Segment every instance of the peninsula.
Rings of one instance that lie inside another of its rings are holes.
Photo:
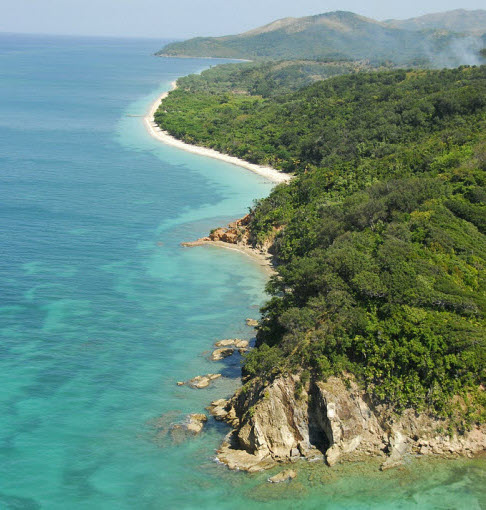
[[[227,243],[240,239],[253,248],[270,253],[277,271],[266,287],[272,298],[264,305],[257,329],[257,345],[245,358],[242,387],[230,400],[213,404],[214,415],[234,427],[217,456],[230,467],[252,471],[300,458],[325,459],[328,464],[371,456],[383,457],[382,469],[399,465],[407,455],[471,456],[486,449],[485,403],[486,315],[486,66],[463,66],[444,70],[426,69],[416,62],[400,68],[410,55],[402,54],[386,65],[335,59],[308,62],[293,60],[222,66],[179,80],[179,88],[168,95],[154,115],[156,124],[175,138],[295,177],[287,184],[277,185],[268,198],[258,201]],[[277,31],[283,38],[294,20],[274,24],[242,36],[243,41]],[[302,28],[321,20],[332,21],[357,20],[348,14],[334,13],[301,21]],[[163,53],[185,51],[212,47],[197,41],[168,47]],[[362,37],[360,19],[352,37]],[[309,70],[318,67],[325,76],[316,76]]]

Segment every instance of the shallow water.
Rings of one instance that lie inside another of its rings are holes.
[[[165,146],[147,136],[141,118],[126,115],[143,115],[153,99],[177,77],[214,65],[214,60],[153,58],[163,41],[0,36],[0,198],[0,288],[2,297],[0,311],[0,509],[73,509],[260,508],[481,508],[484,503],[484,464],[483,460],[439,463],[413,463],[404,470],[381,474],[373,464],[329,469],[313,464],[298,464],[299,476],[294,482],[276,487],[266,483],[267,474],[233,473],[213,461],[214,451],[227,429],[211,421],[200,438],[174,445],[154,425],[154,420],[163,415],[168,423],[187,412],[201,412],[210,400],[228,395],[238,386],[238,358],[225,365],[209,362],[206,353],[217,339],[229,337],[251,338],[253,331],[245,326],[245,317],[255,317],[264,298],[265,272],[244,254],[208,247],[185,249],[178,243],[199,237],[212,228],[244,214],[254,199],[267,195],[272,185],[244,169]],[[176,386],[177,381],[220,370],[225,375],[205,391]]]

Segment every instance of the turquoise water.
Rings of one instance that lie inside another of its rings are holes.
[[[140,117],[153,99],[177,77],[214,65],[213,60],[156,58],[151,55],[163,41],[34,37],[0,35],[0,219],[0,292],[0,509],[41,509],[303,508],[484,508],[484,462],[414,463],[403,470],[382,474],[373,465],[329,468],[301,463],[297,480],[279,488],[266,483],[267,474],[233,473],[214,462],[214,451],[228,429],[211,421],[199,438],[174,445],[154,424],[168,423],[190,412],[202,412],[211,400],[229,395],[238,385],[238,358],[224,365],[209,362],[206,354],[216,339],[231,337],[252,338],[244,318],[257,316],[266,278],[264,270],[243,254],[209,247],[185,249],[178,243],[204,235],[211,228],[244,214],[254,199],[267,195],[272,185],[244,169],[167,147],[147,136]],[[217,370],[225,375],[205,391],[176,386],[176,382]]]

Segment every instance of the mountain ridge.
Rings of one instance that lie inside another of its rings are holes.
[[[461,9],[448,11],[439,13],[432,13],[403,20],[392,19],[383,21],[385,25],[395,28],[401,28],[409,30],[415,30],[432,29],[436,30],[443,29],[456,32],[465,32],[480,35],[486,33],[486,10],[480,9],[473,10]]]
[[[166,45],[157,55],[165,56],[216,57],[259,60],[264,59],[276,60],[311,59],[315,60],[330,59],[368,59],[381,62],[388,61],[398,64],[412,65],[417,62],[422,64],[443,53],[447,57],[454,52],[457,45],[464,46],[458,52],[461,58],[452,58],[445,66],[453,66],[461,64],[476,64],[473,55],[477,55],[480,49],[486,45],[486,11],[484,11],[484,36],[478,35],[483,26],[481,15],[475,27],[475,33],[457,34],[441,27],[423,29],[415,24],[416,30],[394,26],[396,19],[382,22],[347,11],[335,11],[301,18],[283,18],[240,34],[217,37],[199,37]],[[471,25],[469,12],[465,11],[467,19],[460,26]],[[447,13],[439,13],[442,25],[446,24]],[[453,10],[452,18],[458,19],[459,14]],[[467,60],[460,60],[463,55],[470,55]],[[409,20],[404,20],[405,23],[414,24]]]

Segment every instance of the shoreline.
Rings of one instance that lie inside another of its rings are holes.
[[[338,463],[348,464],[358,461],[377,460],[381,470],[401,468],[409,458],[416,456],[436,456],[440,458],[459,456],[469,457],[475,454],[476,437],[472,437],[470,442],[444,438],[432,435],[433,426],[415,418],[413,432],[407,429],[408,422],[395,424],[391,434],[378,420],[378,415],[371,410],[363,416],[362,410],[368,405],[358,387],[347,388],[341,379],[329,386],[316,384],[321,404],[317,416],[327,416],[333,430],[338,430],[344,420],[349,421],[346,412],[353,410],[353,426],[351,439],[336,441],[322,428],[329,440],[325,450],[318,449],[312,444],[310,435],[302,441],[300,424],[289,425],[289,434],[282,440],[279,428],[266,418],[274,412],[280,416],[293,416],[295,408],[299,411],[297,415],[308,417],[310,427],[313,408],[309,407],[310,398],[288,400],[288,394],[297,394],[297,388],[311,396],[311,387],[298,386],[300,379],[280,379],[263,387],[265,399],[253,399],[261,388],[255,386],[243,400],[240,389],[228,400],[221,399],[211,403],[210,413],[217,420],[229,424],[232,428],[217,452],[216,460],[232,469],[252,472],[274,468],[281,463],[289,464],[297,460],[321,461],[333,466]],[[224,161],[246,168],[274,182],[284,182],[292,178],[284,174],[287,179],[281,180],[282,174],[274,169],[252,164],[207,148],[185,143],[168,134],[155,124],[154,115],[162,102],[168,95],[168,91],[159,96],[143,119],[149,134],[158,140],[186,151]],[[190,242],[182,242],[182,246],[191,247],[211,245],[240,252],[250,257],[269,275],[274,274],[271,258],[263,252],[241,242],[214,240],[207,237]],[[258,436],[249,447],[235,446],[245,443],[241,439],[249,426],[258,432]],[[274,439],[270,444],[279,449],[277,454],[269,447],[267,438]],[[227,231],[237,229],[231,225],[223,234],[237,235]],[[331,416],[328,411],[332,408],[336,415]],[[176,89],[176,83],[172,81],[172,90]],[[277,174],[278,181],[274,180],[273,171]],[[266,173],[268,169],[272,172],[272,178]],[[414,434],[421,427],[421,434]],[[315,424],[319,418],[312,418]],[[250,409],[252,413],[248,419]]]
[[[272,257],[264,252],[242,243],[234,244],[221,241],[216,241],[201,239],[194,241],[182,242],[181,246],[188,248],[192,248],[202,246],[212,246],[216,248],[223,248],[241,253],[249,257],[262,268],[262,269],[269,277],[277,273],[272,262]]]
[[[159,54],[155,54],[156,57],[169,58],[176,58],[199,59],[221,60],[225,60],[228,61],[228,60],[240,62],[253,62],[253,60],[249,59],[244,59],[229,57],[209,57],[201,56],[181,55]]]
[[[176,80],[171,83],[171,89],[162,93],[151,105],[147,113],[144,117],[144,124],[149,134],[154,138],[166,144],[194,154],[209,157],[242,167],[255,173],[274,183],[278,184],[291,181],[292,176],[279,171],[270,167],[266,167],[248,162],[239,158],[221,153],[215,150],[201,146],[186,143],[174,137],[167,132],[161,129],[155,122],[154,117],[155,113],[164,99],[168,96],[169,92],[177,88]]]

